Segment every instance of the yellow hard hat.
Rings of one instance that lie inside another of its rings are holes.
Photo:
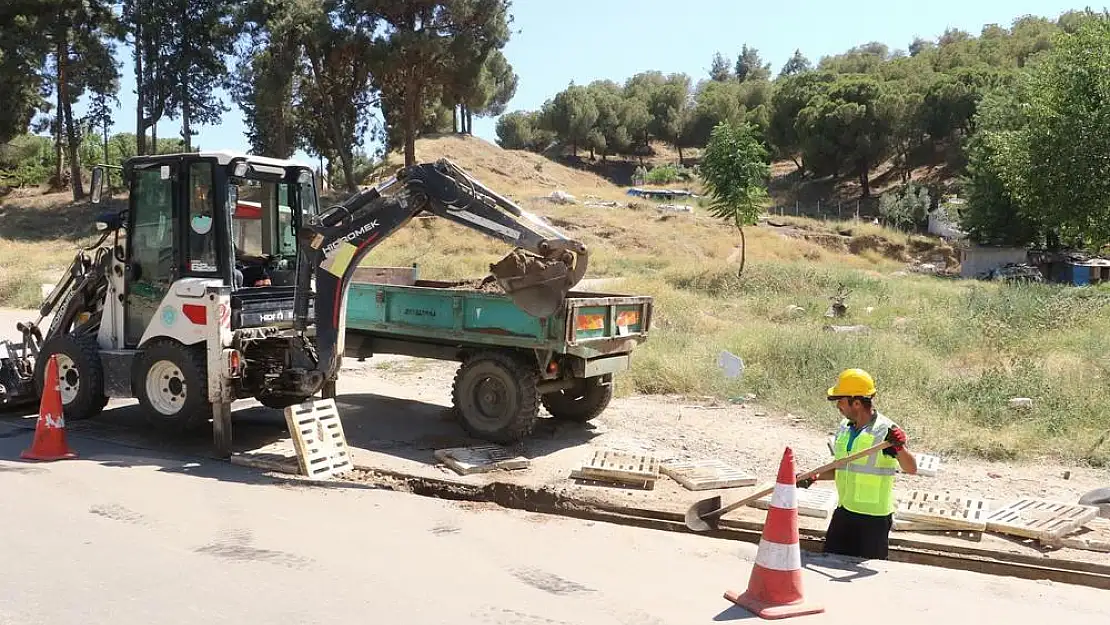
[[[828,389],[827,393],[830,400],[842,397],[871,397],[875,395],[876,389],[874,381],[870,374],[859,368],[842,370],[835,386]]]

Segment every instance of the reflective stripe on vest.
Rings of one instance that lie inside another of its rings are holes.
[[[893,483],[898,464],[896,460],[879,451],[854,460],[836,471],[835,475],[840,505],[852,512],[875,516],[885,516],[894,513]],[[875,418],[860,431],[853,442],[853,450],[858,451],[876,445],[884,440],[893,422],[877,412]],[[835,440],[835,459],[843,458],[853,453],[847,449],[850,433],[850,423],[846,419],[841,425]]]

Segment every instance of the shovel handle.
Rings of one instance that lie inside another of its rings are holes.
[[[795,477],[797,482],[820,474],[831,469],[838,468],[854,460],[889,447],[891,443],[885,440],[882,443],[826,464]],[[705,515],[705,517],[718,517],[743,506],[749,504],[774,491],[774,484],[772,486]]]

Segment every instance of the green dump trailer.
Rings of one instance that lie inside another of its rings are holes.
[[[418,280],[417,268],[358,268],[348,290],[344,356],[362,359],[378,354],[394,354],[461,362],[452,387],[453,410],[465,429],[477,438],[500,443],[518,442],[529,435],[537,421],[541,403],[554,418],[585,422],[603,413],[613,394],[613,375],[630,368],[633,349],[646,340],[651,325],[653,301],[651,297],[570,291],[562,309],[547,317],[533,317],[518,307],[505,295],[470,283]]]

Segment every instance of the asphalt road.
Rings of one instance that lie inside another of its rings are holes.
[[[746,586],[756,545],[530,514],[356,487],[321,488],[272,481],[257,472],[206,458],[142,451],[71,434],[70,444],[82,457],[55,463],[27,463],[17,457],[31,442],[31,432],[0,419],[0,508],[6,512],[0,532],[0,622],[25,625],[70,623],[123,625],[219,623],[292,624],[356,622],[482,624],[688,624],[751,618],[721,598],[724,590]],[[1106,618],[1106,591],[886,562],[848,563],[816,556],[804,559],[808,598],[826,604],[826,614],[804,618],[811,623],[856,623],[865,618],[902,624],[950,622],[1093,623]]]

